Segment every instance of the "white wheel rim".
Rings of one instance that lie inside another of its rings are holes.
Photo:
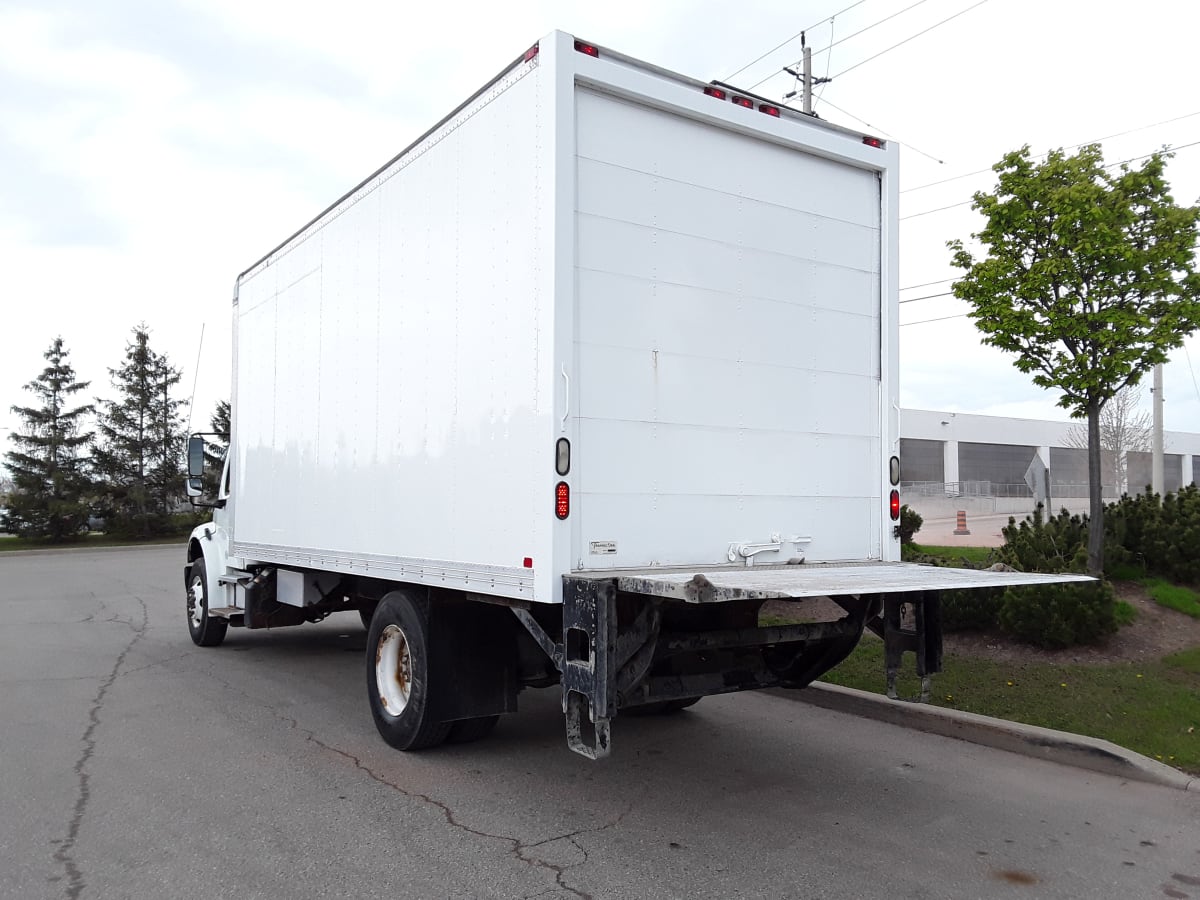
[[[389,624],[381,632],[377,646],[375,674],[380,700],[385,712],[394,717],[399,716],[406,707],[411,695],[412,685],[411,655],[408,641],[402,629],[394,624]]]
[[[198,576],[193,576],[188,586],[189,617],[193,625],[198,629],[203,624],[204,608],[204,587],[203,580]]]

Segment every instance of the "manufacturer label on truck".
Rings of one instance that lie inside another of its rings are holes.
[[[592,541],[590,544],[590,554],[611,555],[617,553],[617,543],[614,541]]]

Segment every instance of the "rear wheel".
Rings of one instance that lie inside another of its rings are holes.
[[[430,709],[428,603],[413,590],[401,589],[388,594],[381,600],[371,620],[368,631],[366,668],[369,704],[377,729],[386,742],[399,750],[417,750],[434,746],[444,741],[451,727],[450,723],[436,721],[428,714]]]
[[[225,638],[228,626],[227,620],[214,617],[209,614],[209,599],[207,593],[206,568],[203,557],[193,560],[186,582],[186,608],[189,632],[194,643],[198,646],[211,647],[219,645]]]

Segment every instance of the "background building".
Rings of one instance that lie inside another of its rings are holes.
[[[1032,509],[1036,498],[1025,476],[1045,470],[1048,474],[1051,510],[1087,511],[1087,450],[1081,448],[1087,431],[1085,422],[1060,422],[912,409],[902,409],[900,418],[901,498],[925,517],[938,518],[962,509],[978,514],[1026,513]],[[1183,485],[1195,483],[1200,471],[1200,434],[1168,431],[1164,434],[1164,489],[1172,492]],[[1137,450],[1124,450],[1125,466],[1119,466],[1113,450],[1103,452],[1105,467],[1104,492],[1106,500],[1117,500],[1121,494],[1143,492],[1151,480],[1151,453]]]

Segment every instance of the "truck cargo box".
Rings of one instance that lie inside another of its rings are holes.
[[[238,279],[235,303],[236,376],[234,402],[235,554],[247,558],[396,577],[551,602],[561,600],[561,574],[615,569],[897,559],[888,510],[888,457],[897,453],[895,370],[895,147],[786,110],[777,112],[607,51],[591,56],[557,33]],[[569,469],[555,471],[558,440],[569,443]]]
[[[242,274],[235,290],[232,436],[212,522],[192,532],[184,572],[189,632],[197,645],[218,646],[229,627],[278,628],[355,610],[367,627],[365,663],[370,710],[383,739],[403,751],[483,737],[526,687],[561,686],[569,746],[594,759],[610,752],[610,721],[620,713],[679,711],[707,695],[772,687],[803,688],[851,654],[866,629],[883,638],[887,686],[893,695],[902,654],[913,653],[925,697],[942,662],[939,591],[1089,580],[1082,576],[938,569],[899,562],[895,146],[722,84],[696,81],[555,32],[516,59],[458,109]],[[189,494],[202,494],[204,443],[198,434],[189,445]],[[791,625],[759,620],[766,601],[791,602]]]

